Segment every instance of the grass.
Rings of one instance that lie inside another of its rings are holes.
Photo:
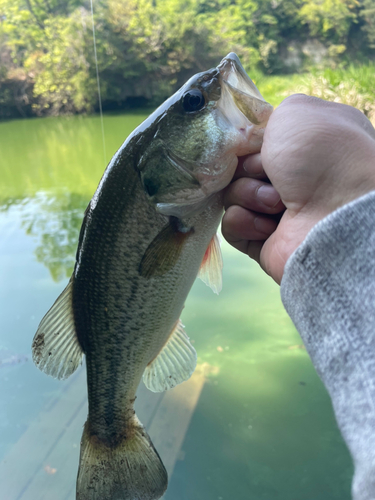
[[[274,106],[278,106],[287,96],[296,93],[302,93],[318,97],[327,100],[350,105],[359,109],[375,124],[375,96],[374,85],[375,63],[370,63],[367,65],[359,65],[351,64],[347,67],[329,68],[322,70],[313,69],[310,73],[274,76],[267,76],[257,72],[251,75],[254,81],[258,87],[264,98]]]
[[[250,75],[254,81],[265,100],[276,107],[295,89],[302,84],[304,76],[299,74],[267,76],[257,72],[254,76]]]

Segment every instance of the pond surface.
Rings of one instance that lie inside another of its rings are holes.
[[[223,243],[224,267],[223,290],[218,297],[198,279],[186,303],[182,319],[198,353],[198,362],[209,368],[207,378],[184,439],[165,500],[350,500],[351,460],[337,428],[328,396],[314,369],[297,333],[281,304],[278,287],[250,260]],[[32,363],[30,345],[39,321],[65,286],[73,268],[78,235],[83,213],[105,168],[99,117],[76,117],[11,121],[0,124],[0,277],[0,470],[16,444],[52,398],[57,396],[66,382],[57,381],[40,372]],[[135,126],[145,118],[144,113],[104,116],[108,160]],[[51,497],[60,500],[58,492],[54,491],[51,480]],[[35,450],[25,450],[24,454],[32,457]],[[71,451],[77,461],[78,448]],[[54,472],[53,463],[45,476]],[[23,474],[20,455],[20,479]],[[22,500],[35,500],[23,495]]]

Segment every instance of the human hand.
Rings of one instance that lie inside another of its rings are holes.
[[[301,95],[295,95],[286,99],[272,114],[266,129],[261,153],[240,159],[234,180],[225,193],[225,213],[222,224],[222,232],[228,242],[260,263],[262,267],[277,283],[281,282],[285,264],[289,257],[302,242],[315,224],[339,207],[375,189],[375,131],[368,119],[356,108]],[[266,183],[267,177],[272,184]]]

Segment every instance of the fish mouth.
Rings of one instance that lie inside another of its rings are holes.
[[[266,125],[269,118],[273,110],[272,106],[264,100],[257,88],[244,69],[237,55],[234,52],[230,53],[222,60],[217,68],[221,75],[223,83],[223,87],[229,92],[236,106],[247,119],[254,125],[262,127]]]
[[[212,116],[216,123],[217,128],[221,129],[223,141],[219,143],[214,137],[213,142],[216,149],[216,154],[210,147],[196,162],[181,158],[169,151],[167,155],[169,162],[183,177],[191,182],[192,189],[186,189],[180,196],[178,200],[167,196],[156,200],[157,211],[165,216],[186,217],[194,216],[204,210],[212,201],[214,196],[228,185],[232,179],[238,162],[237,157],[260,152],[263,140],[264,129],[273,110],[272,106],[264,100],[257,88],[245,71],[236,53],[229,53],[220,63],[217,67],[199,76],[199,82],[203,88],[205,82],[211,82],[210,77],[217,78],[220,89],[218,99],[213,99]],[[222,157],[215,157],[220,153]]]

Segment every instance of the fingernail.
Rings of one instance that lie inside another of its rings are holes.
[[[259,188],[257,194],[259,200],[265,205],[271,208],[273,208],[277,205],[280,200],[280,196],[277,192],[272,186],[264,185]]]

